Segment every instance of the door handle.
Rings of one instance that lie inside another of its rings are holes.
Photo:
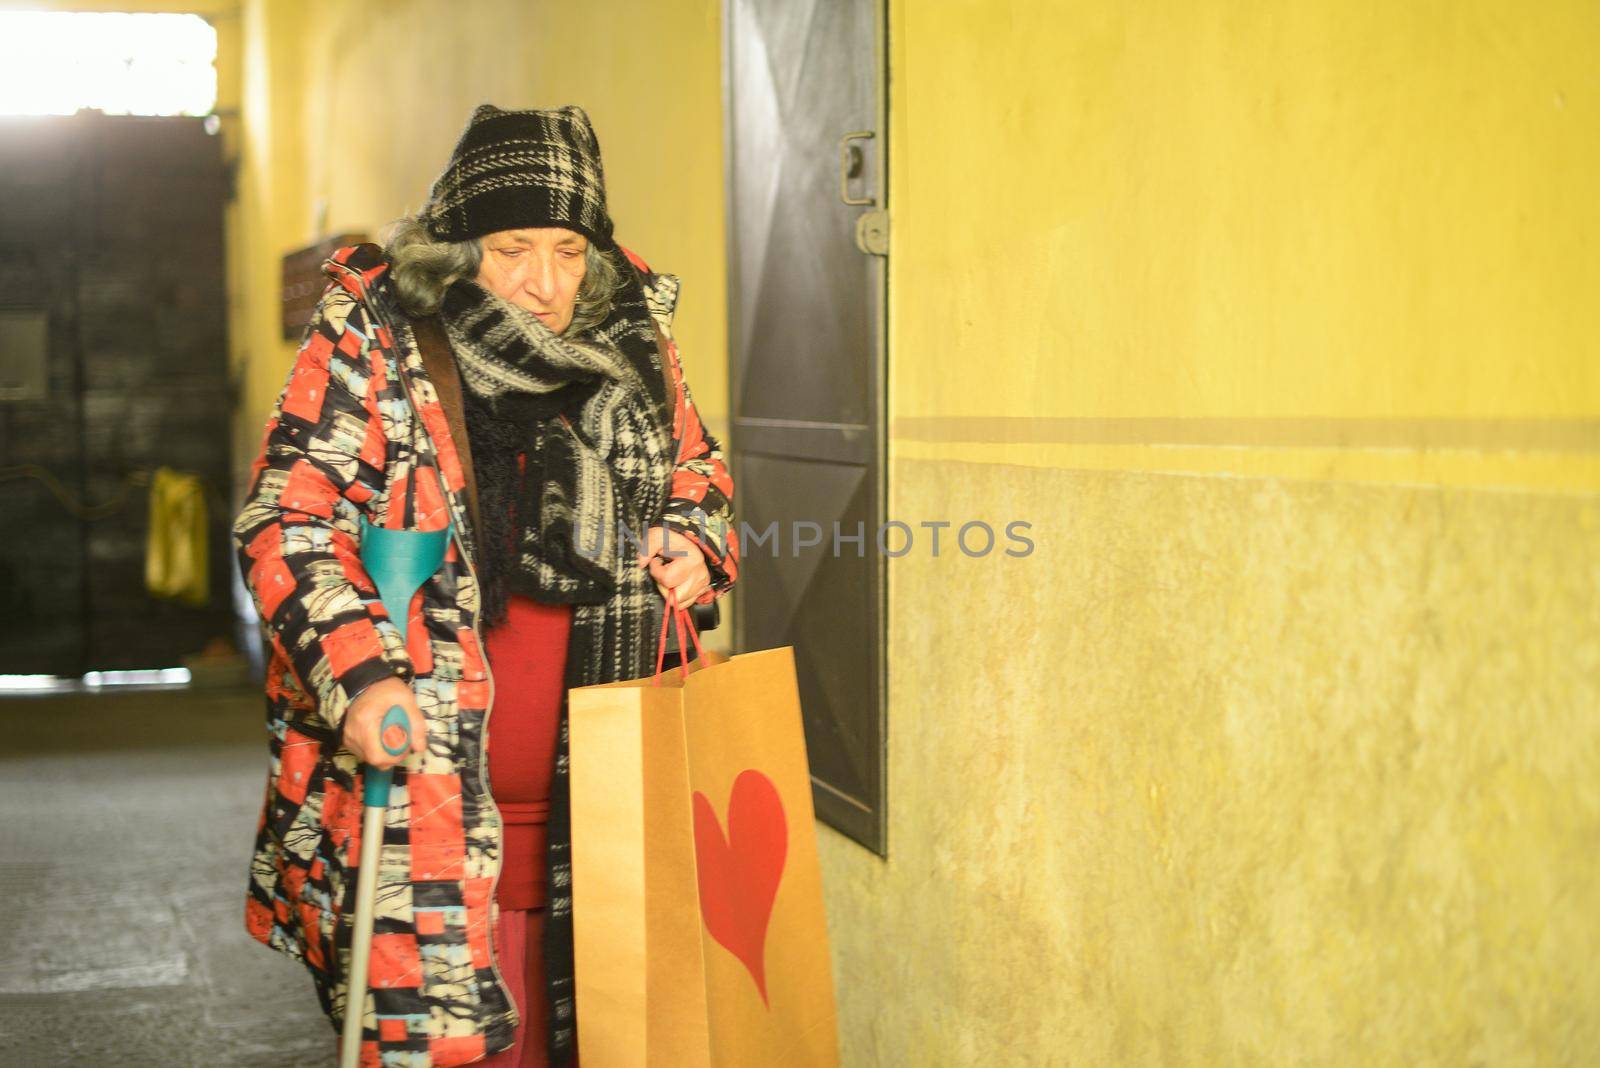
[[[853,142],[875,137],[874,131],[866,130],[847,133],[840,138],[839,145],[840,156],[839,165],[839,192],[841,201],[846,205],[859,206],[875,205],[876,201],[874,197],[854,198],[849,195],[848,187],[850,178],[860,175],[863,168],[863,152]]]

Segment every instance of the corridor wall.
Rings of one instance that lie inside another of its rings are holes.
[[[1599,10],[1592,4],[1068,4],[893,1],[891,8],[891,515],[905,521],[1030,520],[1036,549],[1021,559],[923,547],[890,566],[889,862],[828,834],[823,844],[847,1064],[1577,1064],[1600,1044],[1600,790],[1600,265]]]

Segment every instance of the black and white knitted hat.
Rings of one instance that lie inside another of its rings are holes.
[[[574,104],[557,109],[508,111],[484,103],[477,107],[455,148],[448,166],[433,185],[422,214],[430,233],[438,240],[461,241],[508,229],[557,226],[583,233],[602,249],[612,247],[613,224],[607,212],[603,170],[598,142],[586,113]]]

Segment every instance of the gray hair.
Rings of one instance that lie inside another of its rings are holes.
[[[475,238],[462,241],[442,241],[435,239],[416,215],[402,217],[388,227],[385,245],[391,264],[390,271],[402,309],[411,316],[430,316],[438,311],[447,288],[459,279],[476,280],[483,254],[481,239]],[[585,275],[579,286],[572,321],[563,332],[564,337],[579,334],[603,323],[611,312],[613,301],[622,287],[623,278],[614,261],[589,240],[585,254]]]

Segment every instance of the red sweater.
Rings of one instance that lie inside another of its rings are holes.
[[[488,723],[487,754],[490,788],[504,819],[502,873],[496,896],[502,909],[540,908],[546,903],[545,835],[571,617],[571,606],[542,604],[524,596],[510,596],[506,621],[485,633],[486,653],[495,681],[493,707]]]

